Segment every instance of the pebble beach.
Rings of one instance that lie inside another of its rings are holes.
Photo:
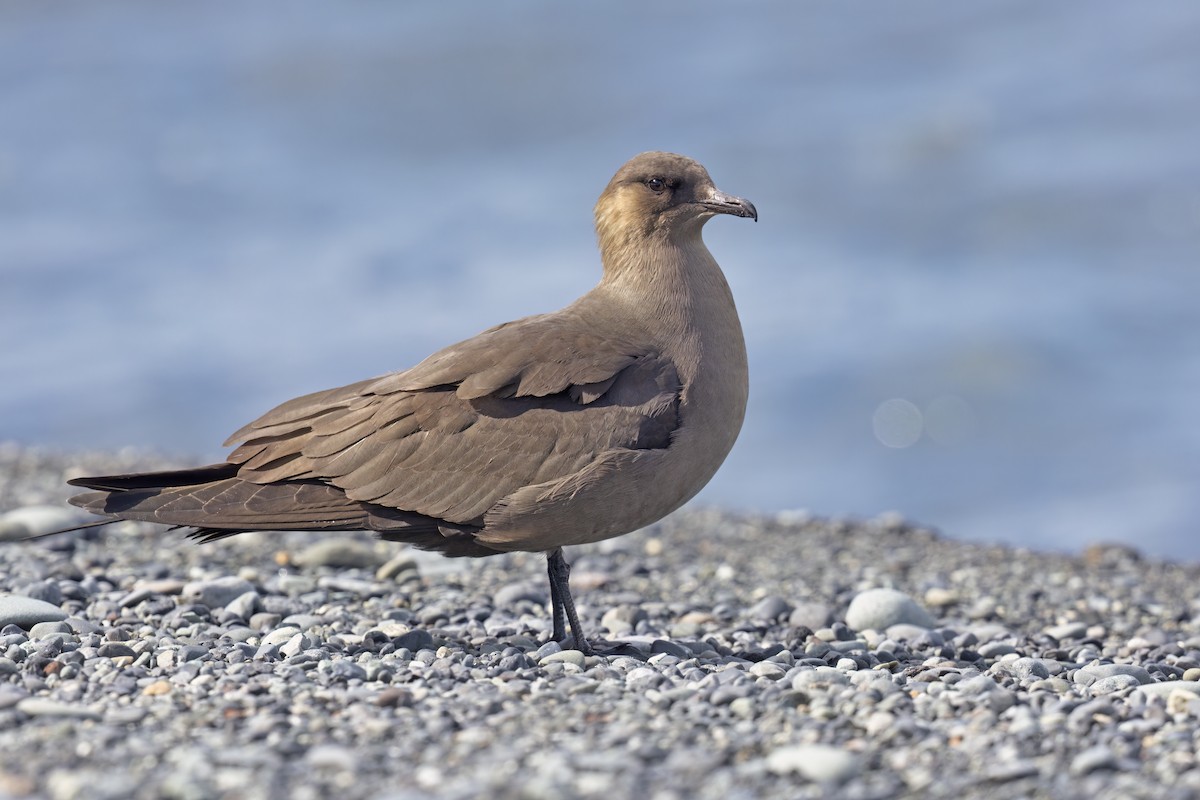
[[[1197,750],[1200,709],[1200,566],[1149,559],[1128,546],[1093,545],[1076,554],[961,542],[895,515],[866,520],[826,519],[798,512],[760,516],[687,509],[642,532],[571,551],[572,583],[586,629],[607,643],[604,655],[589,656],[547,641],[550,625],[544,558],[534,553],[455,561],[375,541],[368,534],[261,533],[201,546],[158,526],[127,523],[28,542],[22,538],[82,520],[64,501],[71,475],[176,466],[139,453],[64,454],[0,445],[0,798],[530,798],[644,797],[649,798],[1190,798],[1200,796]]]

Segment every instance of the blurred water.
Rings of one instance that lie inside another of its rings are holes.
[[[699,502],[739,508],[865,515],[896,509],[956,536],[1068,549],[1093,540],[1124,540],[1157,554],[1200,557],[1200,313],[1200,6],[1191,3],[1027,2],[836,4],[796,2],[606,4],[604,15],[553,3],[332,5],[6,3],[0,11],[0,438],[63,448],[139,445],[188,456],[220,457],[220,440],[245,421],[287,397],[411,365],[432,350],[506,319],[560,307],[598,278],[589,208],[617,165],[643,149],[671,149],[703,160],[722,189],[754,200],[762,223],[719,218],[705,232],[738,297],[752,358],[752,407],[739,445]]]

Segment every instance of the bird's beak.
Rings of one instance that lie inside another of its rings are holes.
[[[741,217],[747,217],[757,221],[758,217],[756,208],[749,200],[726,194],[714,189],[708,197],[698,201],[704,208],[714,213],[729,214]]]

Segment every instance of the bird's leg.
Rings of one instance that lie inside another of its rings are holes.
[[[561,643],[566,639],[565,620],[562,600],[560,594],[558,582],[555,572],[555,554],[562,561],[561,548],[557,548],[553,554],[549,554],[547,563],[552,611],[553,628],[552,633],[552,640]],[[566,582],[569,582],[569,565],[563,565],[566,573]]]
[[[583,633],[570,590],[569,583],[570,568],[565,559],[561,548],[557,548],[548,554],[548,573],[551,590],[554,624],[554,637],[557,642],[566,639],[566,632],[561,620],[564,614],[573,634],[575,648],[586,655],[592,655],[593,651]]]

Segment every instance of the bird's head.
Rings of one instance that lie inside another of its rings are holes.
[[[647,152],[634,157],[619,169],[601,195],[595,207],[595,222],[602,250],[627,246],[660,237],[677,241],[699,234],[704,222],[718,214],[728,214],[757,220],[757,212],[752,202],[718,191],[703,165],[687,157],[665,152]]]

